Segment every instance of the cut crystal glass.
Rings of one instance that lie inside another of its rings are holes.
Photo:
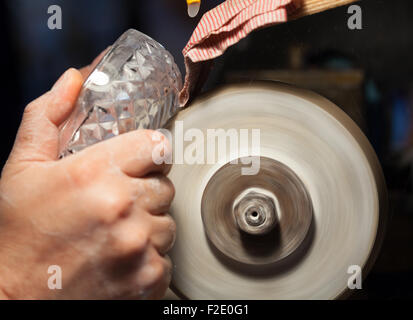
[[[160,44],[148,36],[138,31],[130,29],[119,38],[90,75],[83,85],[74,110],[60,130],[60,156],[63,157],[80,151],[88,146],[135,129],[157,129],[163,127],[169,119],[175,115],[179,107],[178,94],[182,87],[182,81],[181,74],[171,54]]]

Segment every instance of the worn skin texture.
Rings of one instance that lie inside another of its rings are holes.
[[[92,66],[79,71],[69,68],[50,91],[27,106],[12,152],[3,170],[0,182],[0,298],[11,299],[154,299],[162,297],[170,282],[171,263],[166,254],[173,244],[175,235],[175,223],[167,213],[174,194],[173,184],[165,177],[170,168],[165,165],[155,165],[151,152],[162,142],[166,152],[172,152],[169,143],[163,135],[159,142],[159,133],[146,130],[131,132],[93,146],[73,156],[58,160],[58,128],[67,117],[73,107],[85,76],[91,71]],[[62,269],[62,290],[52,290],[48,289],[48,267],[56,264]]]

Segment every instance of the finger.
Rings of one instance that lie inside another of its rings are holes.
[[[165,159],[170,159],[172,150],[168,141],[165,136],[156,131],[150,130],[135,130],[96,144],[78,153],[73,157],[79,161],[85,161],[89,163],[94,163],[98,165],[104,165],[113,167],[119,169],[127,175],[133,177],[141,177],[153,172],[165,173],[169,171],[170,165],[166,163]]]
[[[143,183],[145,187],[145,199],[139,199],[143,202],[140,205],[146,210],[152,214],[156,215],[168,211],[173,199],[175,194],[175,190],[173,185],[171,181],[165,176],[161,174],[153,174],[141,179],[140,183]]]
[[[82,86],[83,80],[78,70],[71,68],[65,72],[62,76],[56,83],[51,90],[48,98],[43,101],[38,101],[39,106],[40,105],[45,102],[47,120],[53,123],[57,129],[64,121],[65,121],[72,111],[74,107]]]
[[[143,297],[141,294],[140,298],[147,299],[159,299],[163,297],[170,283],[172,272],[172,264],[169,258],[165,258],[160,256],[154,248],[149,248],[147,254],[147,258],[145,262],[139,270],[136,277],[137,283],[139,287],[143,290],[144,294]]]
[[[166,292],[170,285],[172,277],[172,268],[173,266],[172,261],[169,256],[164,256],[162,260],[162,262],[164,270],[164,275],[162,279],[162,281],[160,281],[156,290],[153,290],[151,295],[149,295],[147,299],[157,300],[162,299],[165,295]]]
[[[150,239],[148,235],[150,231],[148,227],[143,228],[142,223],[137,217],[132,217],[121,220],[115,224],[111,230],[111,235],[112,239],[110,255],[117,257],[138,257],[139,255],[144,253],[150,243]],[[145,225],[149,225],[149,223],[144,222]]]
[[[53,160],[57,159],[58,153],[58,127],[68,116],[73,109],[83,82],[81,74],[75,69],[69,69],[63,74],[50,91],[29,104],[26,108],[23,117],[10,158],[11,161],[40,161]]]
[[[166,214],[155,216],[137,210],[141,210],[142,209],[134,209],[137,211],[132,211],[131,215],[115,223],[111,231],[110,255],[114,257],[136,257],[143,253],[151,245],[156,248],[157,252],[162,255],[166,254],[172,247],[175,241],[176,225],[171,216]]]
[[[95,58],[91,64],[79,69],[79,71],[84,79],[85,81],[90,74],[96,67],[97,65],[103,58],[106,54],[110,48],[110,46],[103,51]]]
[[[156,248],[160,255],[165,255],[173,246],[175,241],[176,233],[176,225],[174,221],[170,215],[165,214],[151,217],[152,221],[152,228],[149,239],[153,246]]]

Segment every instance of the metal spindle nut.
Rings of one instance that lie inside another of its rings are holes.
[[[275,227],[278,222],[278,218],[275,204],[273,199],[265,194],[253,191],[251,191],[237,200],[233,207],[234,215],[239,228],[246,233],[253,235],[263,235],[268,233]]]

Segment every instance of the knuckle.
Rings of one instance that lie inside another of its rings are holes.
[[[152,287],[164,281],[168,273],[168,269],[167,264],[162,260],[164,259],[160,258],[156,260],[155,260],[149,265],[147,266],[145,271],[146,275],[145,275],[147,280],[146,285],[146,287]]]
[[[71,189],[75,189],[82,199],[86,204],[87,211],[92,219],[94,218],[103,224],[107,223],[111,223],[122,217],[128,215],[135,202],[135,198],[131,189],[128,184],[124,179],[112,174],[108,172],[104,166],[97,164],[91,167],[88,157],[82,157],[71,163],[70,167],[67,167],[65,178],[70,180],[71,185]]]
[[[172,264],[168,262],[166,258],[163,258],[158,255],[155,259],[151,259],[150,263],[145,264],[139,273],[137,283],[138,287],[142,288],[148,298],[153,299],[161,299],[169,284],[171,279]]]
[[[162,261],[158,261],[154,263],[154,278],[155,282],[157,282],[161,281],[164,277],[166,273],[166,266]]]
[[[40,110],[45,110],[45,107],[50,100],[51,95],[50,91],[43,95],[27,104],[25,108],[24,107],[23,115],[24,117],[28,116],[32,116],[40,113],[42,111]]]
[[[90,210],[89,213],[91,217],[101,224],[112,224],[128,214],[133,204],[133,200],[118,192],[112,190],[116,188],[101,191],[101,188],[96,188],[90,187],[86,193],[89,195],[88,200],[91,204],[89,207]]]
[[[100,170],[100,168],[95,166],[92,169],[89,161],[86,161],[82,158],[78,158],[77,161],[74,161],[67,171],[71,181],[74,185],[81,188],[90,185],[96,181],[97,174]]]
[[[39,107],[39,102],[38,104],[37,100],[35,100],[31,102],[24,108],[24,115],[30,115],[36,112]]]
[[[148,247],[149,241],[149,237],[145,232],[137,230],[134,232],[129,229],[121,231],[118,236],[115,236],[115,250],[122,255],[126,255],[143,253]]]
[[[133,203],[133,200],[126,196],[119,193],[112,192],[108,191],[110,192],[106,192],[101,202],[103,211],[107,214],[105,214],[109,219],[109,223],[114,219],[116,219],[127,213],[127,212],[131,207]]]

